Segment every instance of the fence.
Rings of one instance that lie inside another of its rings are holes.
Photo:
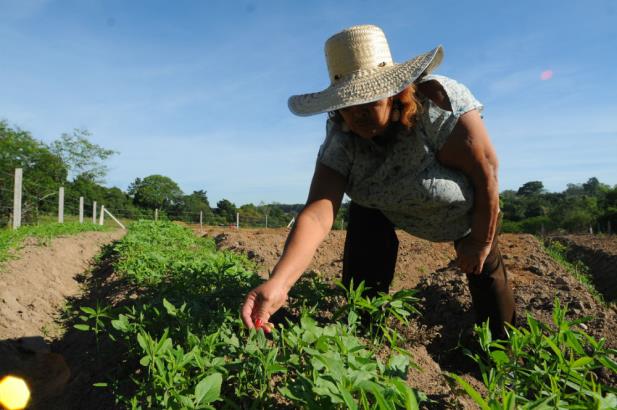
[[[57,223],[64,223],[66,216],[72,216],[82,223],[86,220],[90,220],[101,225],[105,224],[105,215],[125,230],[124,224],[117,218],[103,205],[80,196],[78,203],[65,203],[64,187],[59,187],[58,191],[46,192],[46,188],[32,181],[25,180],[22,168],[16,168],[13,176],[3,171],[0,175],[1,184],[0,189],[6,194],[12,192],[13,200],[11,205],[0,203],[0,214],[8,215],[7,222],[14,229],[18,229],[24,222],[37,224],[41,213],[48,213],[57,209]],[[12,188],[9,187],[8,181],[12,181]]]
[[[59,187],[57,191],[53,191],[24,177],[22,168],[16,168],[13,175],[0,171],[0,190],[5,193],[0,198],[8,197],[12,193],[12,203],[0,203],[0,214],[6,217],[6,223],[15,230],[25,223],[40,223],[43,214],[47,220],[49,214],[57,214],[57,222],[63,223],[66,217],[80,222],[89,221],[103,225],[107,217],[123,228],[124,224],[121,220],[144,219],[165,219],[178,220],[193,224],[199,224],[202,229],[204,225],[232,226],[237,228],[244,227],[255,227],[262,228],[291,226],[296,218],[291,216],[285,219],[277,218],[270,218],[267,213],[262,215],[235,213],[235,218],[230,217],[226,218],[209,213],[202,212],[173,212],[169,215],[156,209],[152,211],[120,208],[109,209],[103,204],[82,196],[76,201],[65,201],[65,194],[64,187]]]

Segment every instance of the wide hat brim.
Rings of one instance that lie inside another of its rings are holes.
[[[430,51],[415,57],[403,63],[379,68],[368,74],[353,76],[348,79],[338,82],[319,92],[292,96],[288,99],[288,106],[291,112],[299,116],[308,116],[333,111],[350,106],[372,102],[395,95],[400,92],[422,75],[430,73],[440,64],[443,58],[443,49],[441,45]]]

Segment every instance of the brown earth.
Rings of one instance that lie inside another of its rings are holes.
[[[607,302],[615,302],[617,299],[617,237],[604,235],[568,235],[566,236],[558,236],[550,239],[558,241],[567,247],[566,257],[571,261],[579,260],[587,266],[593,283],[595,287],[603,296]]]
[[[11,262],[0,272],[0,340],[0,349],[0,376],[3,364],[17,361],[22,364],[22,372],[38,385],[38,398],[57,394],[68,383],[63,394],[40,408],[66,408],[67,400],[79,397],[88,408],[100,408],[97,391],[85,392],[97,379],[93,365],[79,358],[84,342],[83,332],[71,332],[49,345],[42,339],[55,334],[51,325],[61,312],[66,298],[80,293],[80,285],[74,278],[81,278],[88,284],[95,275],[82,275],[90,269],[88,263],[104,243],[120,237],[121,232],[108,234],[92,233],[54,240],[49,247],[28,246],[22,251],[20,259]],[[465,278],[453,264],[454,250],[449,243],[430,243],[399,231],[400,247],[393,290],[404,288],[417,288],[423,314],[402,331],[407,338],[406,348],[413,354],[418,368],[410,371],[409,378],[414,386],[427,393],[433,402],[428,408],[476,408],[470,400],[455,392],[455,388],[443,374],[448,371],[459,373],[476,388],[483,390],[476,368],[462,353],[459,344],[462,334],[472,327],[471,304]],[[608,307],[595,299],[586,288],[546,254],[537,239],[530,235],[506,235],[501,236],[501,248],[514,287],[519,323],[527,311],[545,322],[550,322],[554,296],[570,305],[569,318],[588,316],[593,318],[586,326],[588,332],[597,337],[607,337],[609,346],[616,347],[617,313],[614,307]],[[259,263],[261,276],[266,277],[281,255],[287,233],[287,229],[254,229],[206,228],[202,234],[215,238],[219,248],[237,250]],[[342,252],[345,235],[344,231],[332,231],[319,249],[309,270],[327,279],[339,278],[342,265]],[[114,273],[108,270],[99,275],[104,285]],[[34,337],[17,340],[25,335]]]
[[[459,373],[477,389],[483,389],[475,366],[464,356],[460,347],[461,338],[473,325],[470,296],[464,275],[453,264],[454,250],[451,243],[431,243],[398,230],[399,253],[392,290],[416,287],[422,300],[422,315],[404,331],[408,339],[408,347],[420,368],[409,373],[412,384],[426,393],[437,403],[433,408],[475,408],[474,404],[453,392],[453,387],[444,375],[444,371]],[[500,237],[500,245],[514,290],[519,324],[523,324],[527,312],[546,323],[550,323],[552,319],[553,302],[556,297],[569,305],[569,318],[592,317],[591,321],[582,326],[596,338],[605,337],[611,347],[617,347],[617,309],[613,306],[609,307],[594,298],[587,288],[545,253],[540,242],[533,235],[505,234]],[[242,252],[261,265],[260,274],[266,278],[280,257],[288,229],[250,229],[210,228],[198,233],[215,238],[218,247]],[[342,267],[342,254],[345,237],[345,231],[332,231],[319,248],[309,269],[326,278],[340,278]]]
[[[52,352],[51,341],[62,334],[63,328],[59,323],[67,298],[80,294],[82,277],[88,272],[93,257],[99,253],[102,245],[118,239],[123,235],[124,231],[112,232],[87,232],[76,235],[56,238],[43,245],[32,239],[16,254],[16,258],[0,266],[0,378],[7,374],[19,375],[25,379],[33,390],[33,400],[42,401],[61,392],[71,376],[71,372],[65,360],[63,352]]]

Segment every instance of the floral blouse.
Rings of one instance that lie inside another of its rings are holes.
[[[417,123],[410,131],[404,130],[395,135],[384,144],[379,144],[372,140],[363,139],[350,132],[343,132],[339,124],[328,119],[326,137],[318,152],[318,161],[344,176],[347,181],[345,193],[355,202],[362,206],[378,209],[399,228],[413,235],[433,241],[448,241],[458,239],[470,232],[473,203],[473,187],[467,176],[459,171],[445,167],[437,161],[436,154],[448,138],[461,115],[473,109],[482,110],[482,104],[477,101],[467,87],[448,77],[437,75],[427,75],[418,82],[434,80],[439,82],[448,96],[453,111],[443,110],[431,100],[418,93],[423,108]]]

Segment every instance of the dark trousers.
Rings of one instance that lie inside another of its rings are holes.
[[[394,226],[379,210],[366,208],[352,202],[349,209],[349,218],[343,258],[343,282],[347,287],[353,278],[354,287],[362,281],[371,289],[365,293],[369,296],[374,296],[379,292],[388,292],[394,273],[399,245]],[[513,294],[498,246],[496,234],[489,254],[480,275],[467,274],[468,283],[477,324],[489,319],[490,328],[494,338],[505,338],[504,327],[506,323],[514,323],[515,307]]]

